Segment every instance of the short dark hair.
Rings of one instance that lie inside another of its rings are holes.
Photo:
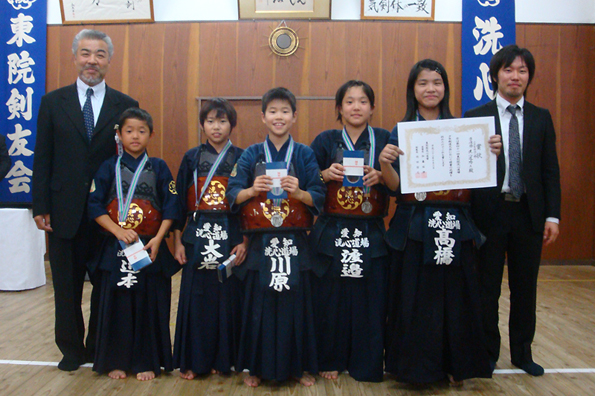
[[[219,118],[226,116],[230,124],[232,130],[237,124],[237,113],[232,104],[228,101],[222,98],[214,98],[205,102],[202,107],[200,111],[199,116],[200,125],[204,127],[204,123],[208,115],[212,111],[216,111],[216,117]]]
[[[135,107],[131,107],[124,111],[121,115],[118,122],[118,131],[122,133],[123,126],[128,119],[134,119],[142,121],[146,123],[149,128],[151,135],[153,132],[153,120],[150,114],[145,110]]]
[[[363,92],[367,96],[371,106],[373,109],[375,106],[375,95],[373,90],[370,85],[360,80],[349,80],[340,87],[337,91],[335,96],[337,117],[337,121],[342,122],[342,118],[341,114],[339,110],[342,106],[342,102],[348,90],[353,87],[362,87]]]
[[[297,111],[296,98],[294,94],[286,88],[282,87],[277,87],[270,90],[263,95],[262,100],[262,112],[265,113],[268,106],[273,100],[280,100],[288,102],[290,105],[294,114]]]
[[[518,56],[522,59],[527,67],[529,74],[529,79],[527,85],[527,89],[533,78],[535,70],[535,61],[533,56],[528,49],[519,47],[515,44],[511,44],[500,49],[492,58],[490,62],[490,75],[494,92],[498,92],[498,72],[503,68],[509,67]]]
[[[441,75],[444,85],[444,96],[442,100],[439,104],[440,113],[440,118],[443,119],[453,118],[449,106],[449,98],[450,94],[449,83],[447,73],[443,65],[435,60],[429,59],[425,59],[416,63],[412,68],[409,75],[407,83],[406,99],[407,107],[405,116],[402,121],[415,121],[419,104],[415,96],[415,84],[420,73],[424,70],[434,71]]]

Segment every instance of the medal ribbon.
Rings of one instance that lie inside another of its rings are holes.
[[[291,160],[294,148],[294,142],[290,134],[289,137],[289,146],[286,153],[284,163],[285,161],[288,173],[290,168]],[[268,136],[264,143],[265,158],[267,163],[273,162],[271,153],[268,144],[269,141]],[[281,203],[282,199],[273,199],[274,206],[279,207]]]
[[[121,176],[121,156],[118,157],[115,170],[116,184],[116,190],[118,202],[118,215],[119,225],[121,226],[125,225],[127,216],[134,194],[135,189],[141,174],[148,159],[148,155],[145,153],[133,176],[126,198],[124,199]]]
[[[223,159],[224,159],[227,152],[232,145],[231,141],[229,139],[223,150],[219,153],[217,158],[215,162],[211,167],[208,173],[204,184],[201,190],[200,197],[198,196],[197,191],[197,169],[195,169],[193,173],[194,182],[195,198],[196,196],[195,208],[198,208],[200,200],[201,200],[215,173]],[[198,164],[197,166],[197,167],[201,164]]]
[[[375,136],[373,128],[368,125],[369,139],[370,143],[369,166],[374,169],[375,159],[375,151],[376,147]],[[342,137],[345,144],[349,152],[350,151],[355,151],[355,148],[351,140],[346,131],[344,126],[342,133]],[[370,187],[364,186],[364,193],[369,195]]]

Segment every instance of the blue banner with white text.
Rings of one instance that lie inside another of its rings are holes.
[[[492,57],[502,47],[516,42],[515,4],[514,0],[463,0],[462,29],[462,106],[463,114],[468,110],[485,103],[494,98],[489,71],[489,64]]]
[[[32,202],[31,193],[31,186],[36,130],[37,115],[41,99],[45,92],[46,58],[47,2],[43,0],[0,0],[0,81],[4,81],[0,85],[0,131],[5,137],[9,155],[12,162],[11,168],[4,180],[0,181],[0,206],[30,207]]]

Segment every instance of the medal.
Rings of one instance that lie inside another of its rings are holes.
[[[270,219],[272,225],[277,228],[282,226],[283,222],[283,218],[281,214],[277,212],[273,214]]]
[[[416,200],[419,201],[424,201],[427,197],[427,193],[425,192],[419,192],[414,194]]]
[[[273,227],[277,228],[282,226],[284,219],[280,211],[283,200],[280,198],[273,198],[273,210],[275,210],[271,216],[270,221]],[[291,160],[293,155],[294,146],[294,142],[290,134],[288,139],[289,143],[286,153],[285,158],[285,162],[288,175],[291,164]],[[267,137],[264,143],[264,147],[265,157],[266,163],[274,162],[269,148],[269,138]],[[272,195],[277,197],[282,196],[284,191],[282,187],[273,187],[271,190]]]
[[[366,213],[367,214],[371,213],[373,206],[367,199],[364,203],[363,201],[361,208],[362,212]]]
[[[121,170],[121,156],[119,156],[116,162],[115,172],[116,186],[116,194],[118,201],[118,224],[123,228],[127,223],[129,212],[132,208],[132,201],[137,184],[141,174],[148,160],[148,155],[145,153],[138,166],[129,185],[129,189],[125,199],[123,192]],[[129,228],[135,228],[140,222],[137,224],[133,225]],[[142,210],[141,212],[141,223],[142,221]],[[138,211],[134,210],[133,214]],[[136,204],[133,206],[139,207]]]
[[[374,129],[368,125],[367,127],[368,131],[370,144],[369,159],[369,166],[374,169],[376,147],[376,143]],[[350,151],[354,151],[355,147],[347,133],[346,129],[347,128],[343,127],[342,134],[342,138],[349,152]],[[365,213],[370,213],[372,210],[372,204],[367,201],[362,205],[362,211]],[[359,180],[360,176],[346,176],[348,181],[353,184]],[[364,194],[369,195],[370,191],[370,187],[363,186]]]
[[[213,205],[222,202],[225,195],[225,188],[219,181],[215,181],[211,185],[211,181],[220,164],[225,157],[229,149],[232,145],[231,141],[228,139],[227,143],[218,155],[214,163],[211,167],[208,173],[204,184],[201,189],[200,195],[197,194],[198,180],[198,169],[195,169],[193,173],[195,197],[195,207],[198,211],[200,201],[204,196],[206,205]],[[211,193],[207,194],[208,198],[204,195],[210,185],[211,187]]]

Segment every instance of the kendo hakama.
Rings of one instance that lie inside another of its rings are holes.
[[[316,373],[318,369],[310,283],[311,267],[306,232],[299,221],[293,222],[291,214],[284,218],[283,225],[275,228],[261,210],[254,219],[242,218],[242,227],[250,234],[250,244],[246,262],[236,269],[244,284],[244,296],[242,308],[242,326],[239,353],[235,369],[240,372],[247,368],[252,376],[257,376],[265,380],[285,381],[291,377],[301,378],[304,372]],[[304,207],[296,219],[306,212],[309,216],[318,214],[323,205],[325,188],[313,153],[307,146],[295,143],[289,174],[299,178],[299,188],[310,193],[314,203],[313,207]],[[232,206],[232,211],[241,209],[234,202],[240,191],[253,185],[256,175],[264,174],[265,162],[263,143],[250,146],[238,161],[236,174],[231,176],[227,196]],[[284,161],[288,142],[278,151],[266,138],[274,161]],[[293,213],[300,205],[290,199],[282,201],[281,208],[283,213]],[[254,204],[253,210],[260,206],[255,200],[267,201],[265,193],[248,201],[243,206]],[[269,214],[275,210],[269,203],[266,207]]]
[[[137,272],[132,270],[116,238],[106,234],[93,269],[101,272],[103,282],[100,299],[97,346],[93,370],[100,373],[106,373],[116,369],[134,373],[153,371],[157,376],[163,367],[165,371],[173,370],[169,325],[171,301],[171,277],[179,268],[168,248],[166,242],[162,241],[156,260],[150,265]],[[173,178],[165,162],[157,158],[149,158],[138,182],[131,208],[136,204],[145,212],[137,217],[134,224],[130,223],[131,215],[127,219],[127,226],[133,226],[145,244],[156,234],[162,219],[180,219],[180,210]],[[117,156],[103,163],[95,177],[88,204],[89,216],[94,219],[106,213],[117,222],[117,204],[115,182],[115,168]],[[143,156],[136,159],[124,152],[121,164],[123,191],[126,196],[129,183]]]
[[[394,260],[390,276],[390,297],[387,330],[386,355],[386,371],[395,374],[397,381],[409,383],[425,383],[443,380],[450,374],[455,382],[471,378],[491,378],[491,370],[485,342],[481,319],[478,277],[476,269],[477,246],[482,243],[482,236],[471,220],[467,200],[470,194],[465,190],[453,190],[434,193],[420,193],[403,195],[386,234],[386,241],[395,251]]]
[[[209,374],[212,368],[223,373],[229,373],[234,365],[238,350],[241,325],[241,283],[236,276],[231,276],[223,283],[219,282],[216,267],[228,258],[233,247],[243,242],[239,221],[236,215],[231,215],[225,195],[227,180],[236,162],[243,150],[232,146],[220,164],[199,204],[196,209],[196,191],[199,196],[207,175],[218,155],[215,149],[208,143],[188,151],[183,158],[177,178],[178,195],[184,207],[184,218],[188,219],[182,238],[188,262],[182,267],[182,274],[174,346],[174,367],[179,368],[181,372],[191,371],[197,374]],[[196,168],[198,185],[195,193],[193,173]]]
[[[350,376],[359,381],[379,382],[383,380],[384,335],[386,316],[387,275],[388,265],[388,249],[384,242],[384,218],[389,198],[385,186],[375,186],[371,188],[369,196],[365,198],[362,187],[343,187],[339,181],[329,181],[324,213],[318,219],[310,236],[312,249],[316,254],[314,272],[318,275],[313,282],[313,295],[320,371],[349,371]],[[347,150],[341,130],[329,130],[318,135],[311,145],[321,169],[327,169],[334,163],[343,163],[343,152]],[[373,128],[376,142],[374,168],[379,170],[378,156],[388,141],[389,133],[385,129]],[[365,164],[370,165],[370,134],[366,128],[353,147],[365,152]],[[370,213],[361,209],[364,201],[372,205]]]

